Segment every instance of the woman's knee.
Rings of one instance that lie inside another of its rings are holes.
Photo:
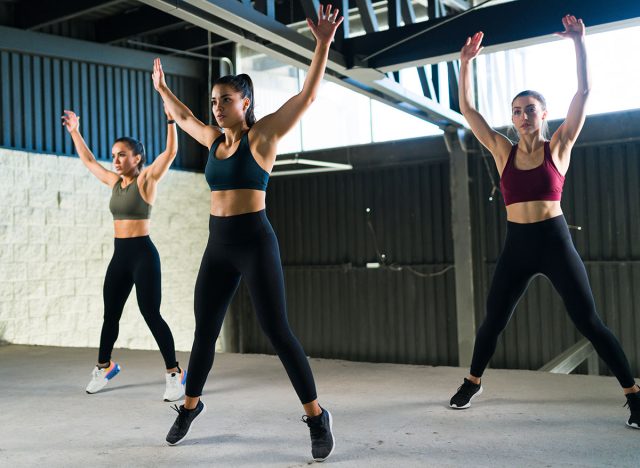
[[[478,335],[486,336],[488,335],[492,335],[499,336],[506,327],[508,323],[508,313],[506,318],[500,314],[488,314],[478,329]]]
[[[262,328],[267,337],[276,351],[280,350],[284,351],[298,347],[298,341],[290,329],[282,329],[271,327],[267,329]]]

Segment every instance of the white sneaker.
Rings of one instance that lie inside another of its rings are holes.
[[[165,374],[166,383],[166,387],[163,398],[167,402],[171,401],[175,401],[182,398],[185,394],[185,384],[187,375],[187,371],[183,369],[180,373],[175,372]]]
[[[102,368],[94,367],[91,376],[91,380],[86,388],[86,393],[91,394],[96,393],[106,386],[110,379],[114,377],[119,373],[121,369],[118,363],[111,361],[108,368]]]

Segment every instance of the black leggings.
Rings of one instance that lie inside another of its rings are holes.
[[[578,329],[593,345],[598,354],[609,367],[623,387],[633,387],[634,381],[629,364],[619,342],[598,316],[585,267],[573,244],[564,216],[560,215],[540,222],[525,224],[508,222],[505,244],[497,263],[487,302],[487,315],[477,334],[470,373],[480,378],[496,348],[497,339],[506,326],[518,302],[533,277],[538,274],[543,274],[549,279],[562,298],[571,319]]]
[[[186,395],[192,397],[200,396],[209,372],[213,364],[216,340],[220,332],[225,314],[242,276],[247,284],[259,323],[280,358],[302,404],[316,400],[315,384],[307,358],[299,342],[293,334],[287,321],[284,281],[277,238],[263,210],[258,212],[226,217],[211,216],[209,223],[209,237],[196,282],[194,303],[196,325],[186,385]]]
[[[161,272],[159,255],[149,236],[129,238],[114,238],[114,253],[107,270],[103,289],[104,309],[104,321],[101,334],[99,353],[99,363],[109,362],[113,348],[119,332],[119,322],[124,306],[134,284],[139,308],[160,349],[167,369],[177,366],[174,343],[170,329],[160,314],[161,292]]]

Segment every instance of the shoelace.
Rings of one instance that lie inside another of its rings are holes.
[[[640,413],[640,400],[635,400],[633,405],[630,405],[629,401],[633,401],[627,397],[627,400],[623,406],[624,407],[628,407],[632,413],[637,412],[635,413]],[[640,390],[640,386],[636,384],[634,386],[639,388]],[[637,392],[636,395],[638,394]]]
[[[325,434],[327,430],[322,421],[320,417],[314,418],[305,415],[301,417],[301,421],[305,423],[309,428],[312,436],[321,436]]]
[[[630,409],[630,411],[635,412],[640,412],[640,405],[636,406],[637,405],[634,405],[633,409],[629,403],[629,400],[628,400],[623,404],[623,408],[626,407]]]
[[[170,408],[172,409],[178,413],[178,417],[177,422],[179,427],[181,427],[185,424],[187,420],[187,416],[188,412],[182,408],[178,407],[176,403]]]

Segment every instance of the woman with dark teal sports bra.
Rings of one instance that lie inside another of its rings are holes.
[[[114,171],[107,170],[97,162],[79,131],[79,116],[67,109],[61,119],[72,138],[80,159],[93,175],[112,189],[110,208],[114,221],[114,253],[107,270],[103,287],[104,307],[104,317],[100,340],[98,363],[93,370],[86,392],[92,394],[99,391],[120,372],[119,364],[111,360],[112,351],[119,332],[119,321],[126,301],[134,284],[140,310],[159,347],[166,367],[164,401],[173,401],[183,397],[186,372],[180,369],[176,360],[174,342],[170,329],[160,314],[161,290],[161,275],[159,254],[149,236],[151,208],[156,197],[157,185],[168,170],[177,153],[177,134],[175,123],[168,112],[167,140],[166,149],[148,166],[144,168],[145,152],[143,144],[133,138],[125,137],[117,139],[112,147]]]
[[[212,88],[211,103],[217,126],[206,125],[195,117],[191,111],[172,94],[166,84],[159,58],[154,62],[153,82],[179,126],[209,150],[205,176],[211,190],[210,234],[197,279],[194,300],[196,327],[189,365],[185,402],[177,410],[178,416],[167,436],[168,444],[175,445],[185,438],[193,420],[206,409],[200,397],[214,358],[215,344],[228,306],[242,277],[248,286],[260,325],[270,340],[283,364],[306,413],[303,419],[310,428],[313,458],[319,461],[326,459],[334,449],[331,414],[319,406],[314,380],[306,355],[290,328],[287,319],[283,274],[277,238],[265,214],[265,196],[269,175],[276,158],[278,141],[295,126],[317,95],[324,72],[330,45],[342,18],[338,18],[338,11],[320,5],[317,25],[307,20],[316,41],[316,49],[302,90],[275,112],[256,121],[254,114],[254,97],[251,79],[246,75],[226,76],[217,80]]]

